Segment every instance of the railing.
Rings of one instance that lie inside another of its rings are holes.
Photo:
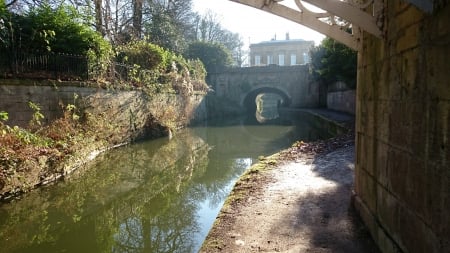
[[[0,57],[0,78],[16,78],[39,79],[45,79],[67,81],[96,81],[114,86],[140,87],[145,86],[149,87],[149,84],[156,84],[154,88],[161,88],[164,83],[177,92],[196,91],[207,91],[208,87],[204,82],[197,80],[190,80],[190,84],[186,85],[178,81],[177,75],[165,74],[161,74],[155,70],[142,69],[138,66],[134,66],[115,62],[109,62],[105,64],[97,64],[89,61],[86,56],[48,53],[50,54],[30,55],[23,54],[12,56]]]
[[[79,80],[89,80],[88,61],[87,57],[78,55],[60,54],[49,53],[49,54],[28,55],[22,54],[15,55],[8,57],[1,57],[0,64],[0,69],[4,77],[26,78],[41,79]]]

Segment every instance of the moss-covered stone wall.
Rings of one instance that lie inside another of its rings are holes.
[[[106,116],[113,123],[120,128],[123,140],[139,138],[148,135],[160,135],[157,125],[172,129],[180,128],[194,122],[201,121],[206,118],[206,104],[204,100],[205,94],[197,94],[183,95],[171,93],[160,93],[150,95],[143,91],[139,90],[124,91],[108,90],[86,86],[80,83],[64,83],[48,81],[10,80],[0,80],[0,111],[5,111],[9,113],[8,125],[26,127],[32,118],[34,112],[28,105],[28,101],[39,105],[44,116],[43,123],[48,124],[63,115],[64,108],[70,104],[76,105],[78,109],[93,116],[100,115]]]

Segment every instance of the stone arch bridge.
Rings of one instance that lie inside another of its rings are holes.
[[[255,100],[258,95],[264,93],[273,93],[278,94],[281,98],[280,105],[286,107],[314,107],[318,106],[319,100],[319,90],[318,85],[311,81],[308,65],[282,66],[272,65],[270,66],[264,66],[240,68],[230,68],[220,71],[212,73],[208,73],[208,84],[212,86],[215,92],[216,96],[222,97],[250,111],[254,111],[256,107]]]

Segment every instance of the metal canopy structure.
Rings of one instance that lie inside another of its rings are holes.
[[[382,14],[383,4],[382,0],[350,0],[346,1],[334,0],[229,0],[231,1],[250,6],[290,20],[310,28],[330,37],[342,43],[355,50],[359,50],[361,45],[360,35],[361,29],[377,37],[382,38]],[[304,4],[305,3],[313,5],[323,10],[319,12],[310,11]]]
[[[383,0],[229,0],[234,2],[250,6],[276,15],[287,19],[308,27],[332,38],[342,43],[355,50],[359,50],[361,45],[361,40],[360,35],[362,30],[367,32],[379,38],[383,37],[382,26],[383,28]],[[414,5],[423,11],[429,13],[433,11],[434,5],[434,0],[405,0]],[[324,10],[320,12],[315,12],[308,9],[303,3],[307,3]]]

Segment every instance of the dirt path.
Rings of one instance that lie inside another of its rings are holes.
[[[334,151],[321,155],[316,155],[311,150],[314,146],[299,144],[296,148],[292,148],[275,157],[266,158],[261,163],[271,168],[265,170],[260,164],[251,168],[247,174],[237,183],[229,200],[220,213],[200,252],[328,252],[379,252],[351,206],[351,194],[353,185],[354,155],[354,146],[352,141],[344,140],[339,140],[339,147],[333,147]],[[279,163],[287,159],[287,162]]]

